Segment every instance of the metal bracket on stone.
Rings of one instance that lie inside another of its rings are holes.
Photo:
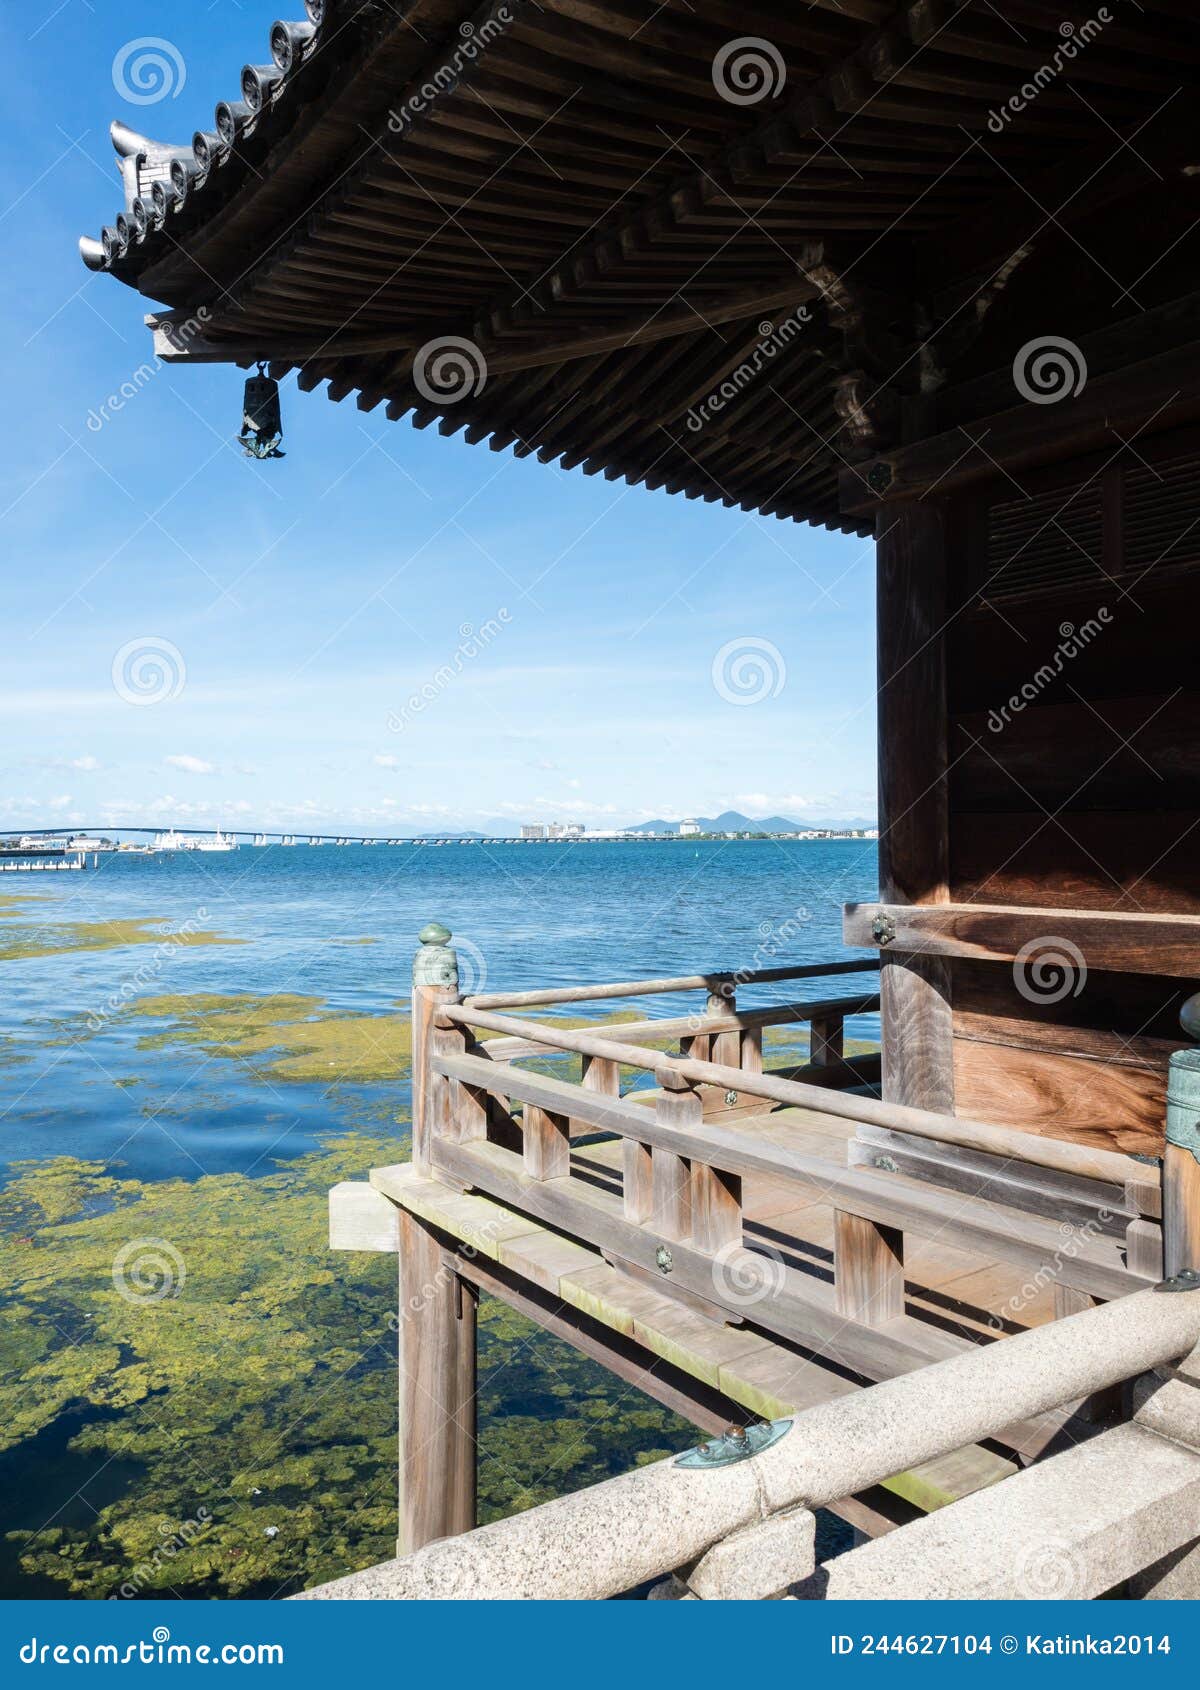
[[[1200,1290],[1200,1271],[1188,1268],[1182,1270],[1175,1275],[1159,1283],[1153,1287],[1154,1292],[1171,1293]]]
[[[793,1423],[791,1418],[769,1422],[761,1421],[746,1427],[730,1426],[719,1436],[677,1457],[674,1464],[678,1467],[693,1469],[714,1469],[738,1463],[760,1453],[777,1442],[790,1430]]]

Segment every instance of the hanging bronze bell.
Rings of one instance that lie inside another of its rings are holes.
[[[278,383],[266,374],[265,365],[260,363],[256,374],[247,378],[244,393],[242,430],[238,438],[246,455],[259,459],[280,458],[286,455],[279,449],[282,438],[282,426]]]

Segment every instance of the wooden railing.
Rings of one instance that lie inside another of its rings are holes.
[[[797,980],[856,970],[857,963],[766,970],[753,977],[724,974],[459,998],[432,957],[418,970],[414,1001],[414,1159],[421,1172],[482,1193],[599,1249],[610,1260],[728,1319],[742,1319],[758,1275],[764,1289],[753,1322],[878,1380],[957,1352],[968,1341],[905,1314],[903,1234],[939,1239],[1048,1278],[1085,1300],[1117,1297],[1161,1277],[1157,1169],[1121,1154],[881,1102],[863,1092],[863,1065],[845,1061],[841,1033],[847,1017],[877,1008],[876,996],[829,998],[748,1010],[736,1008],[735,986],[752,979]],[[771,1108],[780,1105],[812,1111],[828,1125],[850,1121],[858,1131],[899,1134],[932,1154],[949,1145],[993,1159],[1003,1171],[1003,1201],[895,1177],[884,1151],[837,1160],[795,1147],[785,1121],[772,1125]],[[745,1247],[741,1182],[759,1173],[817,1188],[836,1211],[833,1284]],[[506,1015],[504,1010],[692,990],[708,993],[704,1011],[691,1017],[582,1028]],[[613,1134],[622,1141],[620,1195],[572,1173],[571,1140],[583,1133]],[[762,1029],[803,1023],[811,1026],[810,1062],[782,1074],[762,1070]],[[579,1082],[519,1066],[550,1052],[582,1058]],[[620,1094],[622,1070],[655,1088]],[[1059,1195],[1074,1226],[1065,1238],[1061,1215],[1045,1213]]]

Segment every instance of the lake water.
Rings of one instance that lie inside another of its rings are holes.
[[[271,1595],[392,1554],[394,1537],[394,1264],[381,1257],[331,1256],[324,1246],[324,1193],[333,1182],[407,1155],[409,1107],[406,1009],[416,932],[435,918],[453,929],[466,991],[525,987],[841,959],[841,904],[876,895],[874,841],[696,841],[665,844],[242,848],[228,855],[103,856],[95,872],[0,877],[0,945],[6,989],[0,1002],[0,1259],[6,1315],[0,1346],[1,1497],[0,1595]],[[495,1304],[481,1311],[481,1514],[487,1519],[687,1444],[684,1424]],[[746,1005],[821,993],[826,987],[789,984],[742,991]],[[654,998],[627,1006],[665,1015],[698,999]],[[873,1016],[849,1024],[851,1036],[877,1038]]]

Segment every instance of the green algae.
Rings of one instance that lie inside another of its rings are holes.
[[[6,931],[0,942],[0,960],[9,961],[84,951],[102,951],[149,944],[183,947],[243,944],[243,940],[185,926],[173,930],[161,919],[140,917],[94,922],[57,923]]]
[[[95,1468],[136,1462],[137,1479],[84,1526],[50,1521],[7,1534],[24,1574],[83,1597],[166,1590],[182,1596],[266,1595],[312,1583],[390,1556],[395,1541],[395,1261],[388,1257],[330,1254],[326,1244],[328,1185],[396,1156],[396,1141],[352,1132],[262,1178],[221,1175],[153,1183],[116,1179],[99,1165],[69,1158],[21,1166],[0,1200],[0,1269],[13,1297],[0,1341],[0,1476],[21,1471],[39,1434],[65,1425],[70,1455]],[[501,1305],[484,1298],[480,1311],[480,1518],[491,1519],[625,1469],[646,1452],[664,1454],[689,1442],[689,1428]]]

